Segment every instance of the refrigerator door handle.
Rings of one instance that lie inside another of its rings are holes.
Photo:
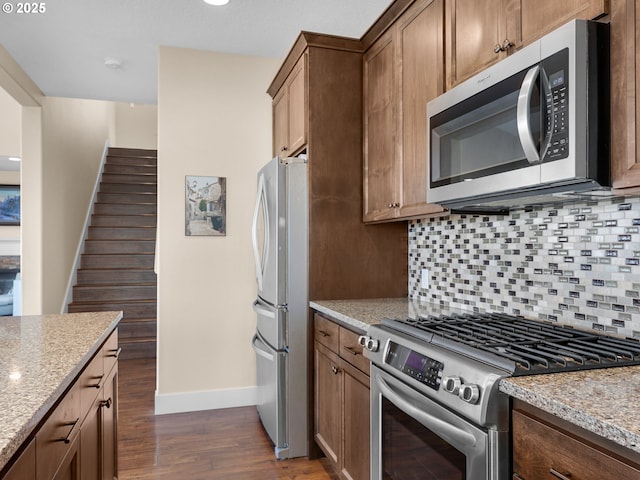
[[[266,345],[262,340],[256,332],[253,338],[252,342],[252,346],[257,355],[259,355],[266,359],[270,361],[275,361],[275,356],[271,353]]]
[[[277,318],[276,317],[276,311],[271,309],[268,309],[262,306],[262,305],[257,299],[253,304],[253,309],[257,314],[273,319]]]
[[[258,222],[261,205],[263,207],[264,225],[267,229],[269,225],[268,210],[266,207],[266,195],[264,175],[260,175],[258,182],[258,192],[255,205],[252,224],[252,244],[256,276],[259,290],[263,290],[263,282],[264,278],[263,274],[266,264],[266,252],[268,251],[269,235],[268,230],[264,235],[264,242],[262,252],[259,251],[258,240]]]

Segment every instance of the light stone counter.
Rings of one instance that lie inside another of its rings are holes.
[[[122,316],[122,312],[96,312],[90,313],[12,317],[0,317],[0,470],[6,464],[80,372],[116,327]]]
[[[589,370],[585,371],[506,378],[501,381],[500,390],[509,395],[519,399],[628,448],[640,454],[640,366]],[[378,323],[385,317],[398,318],[444,314],[462,311],[437,305],[421,303],[405,298],[385,299],[327,300],[310,302],[310,307],[343,325],[364,331],[371,325]]]
[[[640,395],[640,366],[631,366],[542,375],[515,377],[503,379],[500,384],[500,390],[509,395],[524,401],[536,407],[628,448],[636,453],[640,453],[640,406],[638,402]]]

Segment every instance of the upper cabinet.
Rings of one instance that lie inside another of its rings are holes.
[[[273,155],[285,157],[296,154],[306,143],[307,138],[305,121],[307,104],[306,99],[306,71],[305,64],[307,55],[303,55],[298,61],[286,82],[273,100]]]
[[[481,71],[538,38],[573,19],[595,19],[608,14],[608,0],[569,0],[560,2],[556,0],[487,0],[480,2],[476,0],[447,0],[446,5],[446,85],[450,88]]]
[[[622,192],[637,192],[640,187],[640,110],[637,103],[640,98],[640,9],[637,5],[637,0],[625,0],[612,3],[611,25],[611,123],[612,186]]]
[[[443,211],[442,206],[426,204],[427,148],[426,121],[426,103],[444,92],[444,57],[443,40],[444,0],[417,0],[365,51],[363,64],[364,102],[364,222],[376,222],[402,219],[426,215]]]

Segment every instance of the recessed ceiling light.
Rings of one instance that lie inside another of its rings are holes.
[[[8,160],[12,161],[17,162],[21,161],[21,158],[20,157],[11,156],[7,158],[9,159]]]
[[[229,1],[230,0],[204,0],[205,2],[206,3],[211,5],[218,6],[226,5]]]
[[[106,57],[105,56],[104,61],[105,66],[111,69],[120,69],[122,66],[122,61],[119,59],[112,57]]]

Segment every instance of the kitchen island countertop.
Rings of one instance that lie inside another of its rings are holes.
[[[499,385],[501,391],[623,446],[640,454],[640,407],[637,401],[640,396],[640,366],[631,366],[560,373],[504,378]],[[407,298],[386,299],[328,300],[310,302],[310,307],[336,321],[364,332],[369,325],[379,323],[385,317],[403,318],[409,316],[445,313],[455,311],[439,305],[432,305],[414,301]]]
[[[0,469],[2,469],[66,390],[116,327],[122,316],[122,312],[93,312],[52,315],[40,315],[17,317],[0,317]]]

